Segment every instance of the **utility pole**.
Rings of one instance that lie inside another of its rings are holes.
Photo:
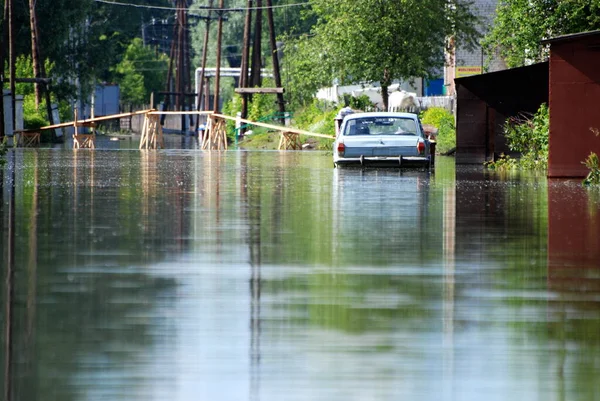
[[[242,61],[240,71],[240,88],[248,88],[248,76],[250,53],[250,42],[251,32],[252,12],[253,0],[247,0],[247,4],[244,27]],[[241,118],[246,120],[248,112],[248,95],[245,93],[242,94],[242,103]],[[242,135],[246,131],[242,129],[239,134]]]
[[[40,72],[38,47],[37,38],[37,25],[35,9],[35,0],[29,0],[30,25],[31,35],[32,61],[33,66],[34,78],[38,79],[41,78]],[[35,103],[36,109],[38,111],[41,100],[41,88],[39,82],[34,83],[35,97]]]
[[[8,12],[9,6],[8,1],[5,1],[4,5],[2,33],[0,47],[0,77],[2,78],[0,81],[0,92],[2,92],[0,95],[0,140],[4,139],[5,134],[4,113],[4,82],[5,78],[4,73],[5,69],[6,53],[5,49],[8,42],[8,27],[7,23],[9,14]]]
[[[262,65],[261,60],[262,52],[261,48],[262,28],[262,0],[255,0],[256,7],[255,24],[254,37],[252,47],[252,59],[250,79],[250,87],[261,87],[261,73]]]
[[[269,35],[271,50],[272,54],[273,74],[275,82],[275,86],[280,89],[282,86],[278,53],[276,42],[275,33],[273,13],[272,6],[272,0],[266,0],[267,8],[267,14],[269,29]],[[277,101],[279,110],[281,114],[281,123],[285,126],[285,105],[284,100],[283,93],[277,93]]]
[[[15,39],[14,4],[13,0],[6,0],[9,5],[8,13],[9,47],[9,65],[10,81],[11,101],[12,111],[11,115],[12,121],[12,130],[15,130],[16,117],[15,102],[15,66],[16,58]]]
[[[32,48],[32,61],[35,81],[34,85],[35,89],[35,100],[36,110],[38,109],[41,101],[42,91],[44,92],[46,103],[46,108],[48,119],[50,125],[54,124],[52,112],[52,107],[50,93],[49,81],[43,81],[41,77],[46,78],[46,72],[44,63],[40,51],[38,29],[35,7],[36,0],[29,0],[30,23]]]
[[[173,34],[170,52],[170,59],[166,85],[164,106],[165,110],[169,110],[170,101],[170,97],[174,95],[174,109],[178,111],[182,111],[186,110],[188,103],[188,98],[190,87],[190,58],[188,24],[188,11],[190,0],[176,0],[176,20],[174,25]],[[181,122],[181,130],[186,130],[186,117],[182,113]],[[164,124],[165,116],[161,116],[161,124]],[[172,80],[174,81],[174,91],[172,88],[173,85]]]
[[[222,38],[223,18],[224,0],[220,0],[219,3],[218,19],[217,42],[217,52],[216,67],[215,82],[214,105],[213,109],[215,113],[219,111],[219,106],[220,72],[221,56]]]
[[[173,69],[175,54],[176,43],[175,39],[177,31],[177,24],[174,24],[173,29],[172,39],[170,51],[169,56],[169,67],[167,73],[165,95],[164,102],[163,106],[164,110],[168,110],[170,105],[170,101],[171,97],[170,92]],[[164,125],[166,115],[162,114],[161,117],[161,124]],[[153,105],[150,106],[153,107]]]
[[[208,47],[209,33],[211,17],[211,12],[213,5],[213,0],[209,0],[208,5],[209,9],[205,24],[205,32],[203,42],[203,46],[201,66],[201,74],[199,80],[199,87],[196,88],[197,94],[197,111],[200,111],[202,106],[202,99],[204,99],[204,107],[208,103],[209,99],[205,98],[204,97],[205,72],[207,59]],[[199,115],[196,120],[196,131],[198,130],[199,124]]]

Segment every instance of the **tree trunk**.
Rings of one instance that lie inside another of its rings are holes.
[[[389,98],[388,89],[388,85],[383,83],[381,83],[381,92],[383,107],[383,111],[388,111]]]
[[[389,103],[389,96],[388,89],[392,82],[392,78],[391,80],[390,75],[389,69],[385,66],[383,73],[383,78],[381,82],[380,81],[381,88],[381,92],[383,107],[384,111],[388,111]]]

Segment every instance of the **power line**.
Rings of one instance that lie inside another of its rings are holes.
[[[108,0],[94,0],[95,2],[100,3],[121,6],[138,8],[151,9],[165,10],[174,11],[181,11],[181,8],[161,6],[142,5]],[[250,10],[262,10],[269,9],[299,7],[308,6],[311,2],[304,2],[302,3],[298,3],[277,5],[256,7],[251,7]],[[220,11],[224,12],[233,11],[244,11],[247,9],[244,7],[230,8],[219,9],[221,8],[211,8],[204,6],[199,6],[202,11],[212,11],[216,12]],[[182,9],[185,10],[190,10],[188,9]]]

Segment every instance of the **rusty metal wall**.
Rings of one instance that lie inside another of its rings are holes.
[[[541,104],[548,101],[548,63],[540,63],[529,66],[463,78],[456,79],[457,97],[457,137],[456,160],[458,164],[482,163],[491,160],[501,153],[510,154],[503,133],[503,125],[506,118],[526,113],[535,113]]]
[[[593,134],[591,130],[600,129],[600,33],[564,41],[551,42],[550,75],[550,146],[548,177],[585,177],[589,171],[582,163],[592,151],[600,155],[600,137]]]
[[[487,104],[458,82],[456,86],[457,96],[457,111],[456,130],[457,134],[456,155],[456,164],[469,164],[482,163],[486,160],[486,156],[488,152],[486,135],[487,129]]]

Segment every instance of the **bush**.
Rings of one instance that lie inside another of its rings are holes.
[[[542,104],[536,113],[530,118],[518,117],[509,119],[505,124],[505,134],[509,148],[513,151],[520,152],[522,156],[518,163],[524,168],[546,168],[548,157],[549,119],[549,114],[547,104]]]
[[[342,97],[342,103],[346,106],[344,107],[349,107],[355,110],[360,110],[364,111],[372,109],[375,106],[367,95],[361,95],[357,97],[353,96],[350,94],[344,94]]]
[[[596,185],[600,185],[600,161],[598,155],[595,153],[591,153],[583,163],[590,171],[589,173],[583,182],[586,186]]]
[[[49,124],[47,120],[39,114],[28,114],[24,115],[24,128],[27,129],[37,129],[41,127],[45,126]]]
[[[505,161],[511,158],[507,156],[503,159],[486,164],[491,168],[496,169],[510,169],[514,168],[529,169],[546,169],[548,160],[549,117],[549,112],[546,104],[542,104],[538,110],[534,115],[530,116],[523,115],[516,117],[509,118],[504,125],[504,130],[509,150],[521,153],[521,157],[516,161],[509,163]]]
[[[448,152],[456,147],[456,133],[454,117],[450,111],[444,108],[438,107],[433,107],[422,112],[420,117],[423,124],[435,126],[438,130],[436,140],[437,144],[436,149],[438,153],[444,153]]]
[[[0,166],[2,166],[6,163],[5,156],[8,150],[7,147],[7,137],[5,136],[1,142],[0,140]]]

